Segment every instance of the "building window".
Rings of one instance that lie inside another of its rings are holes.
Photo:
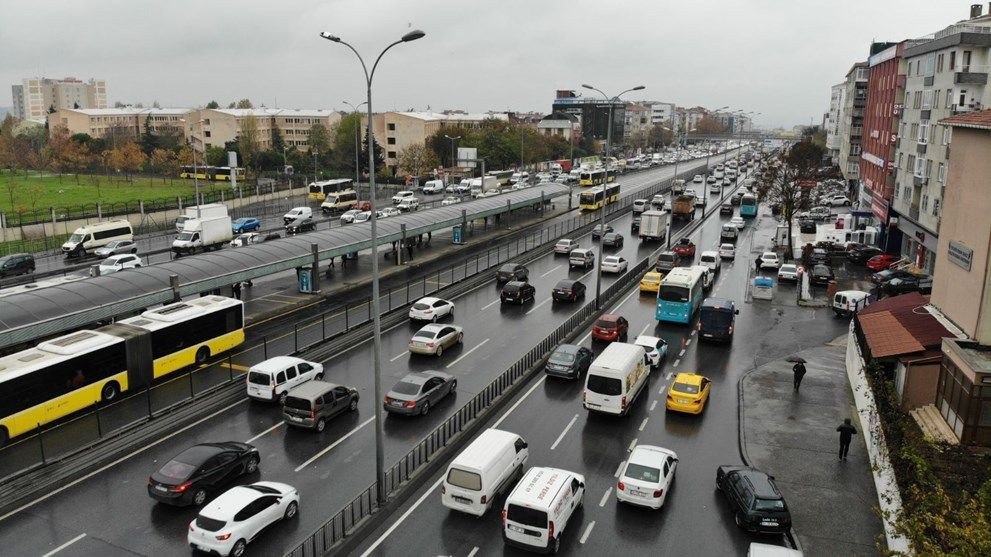
[[[972,51],[963,51],[962,56],[961,64],[961,68],[962,72],[969,72],[971,61],[971,57]]]
[[[944,145],[948,145],[951,140],[951,134],[952,134],[950,126],[943,126],[942,143]]]
[[[944,108],[948,108],[946,109],[952,108],[952,89],[946,89],[945,94],[945,104]]]
[[[967,91],[965,90],[961,90],[960,92],[958,106],[962,107],[965,106],[966,102],[966,95]]]
[[[955,50],[950,52],[949,63],[949,70],[953,71],[955,68],[955,62],[956,54]]]
[[[936,71],[938,72],[942,72],[943,70],[944,55],[945,54],[941,53],[937,56],[937,67]]]
[[[388,151],[387,153],[387,157],[393,159],[394,159],[398,156],[397,155],[395,151]]]
[[[387,144],[391,145],[395,145],[396,143],[396,138],[394,137],[388,137],[387,140]]]
[[[896,166],[900,168],[901,166],[902,168],[903,157],[903,153],[898,151],[897,156],[897,161]]]
[[[922,109],[929,109],[933,108],[933,95],[934,91],[930,89],[923,92]]]
[[[933,200],[932,215],[938,217],[939,215],[940,199]]]
[[[914,175],[923,179],[926,165],[926,159],[922,158],[917,158],[914,162]]]
[[[388,123],[387,126],[387,130],[390,131],[395,131],[396,129],[395,123]]]
[[[938,176],[937,178],[940,183],[944,183],[945,181],[945,171],[946,167],[945,167],[944,163],[940,162],[939,164],[938,162]]]
[[[935,90],[933,94],[932,107],[933,108],[938,108],[940,105],[940,90]]]
[[[929,194],[923,194],[921,200],[921,210],[924,211],[928,211]]]
[[[212,137],[211,135],[211,131],[207,130],[204,132],[205,137]]]
[[[917,138],[919,143],[926,144],[928,143],[929,135],[929,124],[928,120],[925,120],[920,123],[918,130],[918,136]]]
[[[925,177],[927,180],[932,177],[931,176],[932,163],[933,161],[929,159],[926,159],[925,168]]]

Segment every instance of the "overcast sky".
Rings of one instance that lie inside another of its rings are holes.
[[[365,94],[363,75],[354,53],[317,36],[324,29],[351,43],[371,64],[381,48],[414,27],[426,31],[426,38],[393,48],[380,64],[374,87],[374,110],[441,109],[550,111],[555,89],[578,89],[587,82],[611,94],[642,83],[648,89],[624,98],[669,101],[684,106],[722,107],[761,112],[755,123],[766,126],[818,123],[828,106],[830,85],[840,82],[853,62],[866,59],[871,39],[895,41],[928,34],[967,16],[971,1],[945,0],[665,0],[615,1],[502,0],[461,2],[434,0],[170,0],[162,3],[143,0],[30,1],[0,4],[0,105],[10,105],[9,86],[28,76],[106,78],[111,102],[158,102],[163,106],[201,106],[213,98],[222,104],[247,96],[258,106],[347,109],[342,101],[361,102]]]

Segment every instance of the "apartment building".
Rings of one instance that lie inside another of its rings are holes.
[[[869,70],[867,61],[854,64],[846,75],[844,91],[844,102],[839,129],[840,142],[838,163],[842,175],[851,189],[857,188],[859,181],[859,162],[862,149],[863,123],[864,114],[867,98],[867,90]]]
[[[49,128],[61,127],[66,129],[69,134],[84,133],[96,138],[106,137],[112,128],[120,129],[124,135],[136,139],[144,132],[146,124],[155,133],[163,134],[170,133],[183,135],[183,120],[190,109],[186,108],[144,108],[126,107],[119,108],[84,109],[62,108],[50,114],[46,114]]]
[[[652,125],[663,125],[673,129],[674,131],[678,131],[676,118],[675,120],[676,105],[672,103],[653,101],[648,101],[643,103],[651,108],[650,121]]]
[[[564,113],[558,112],[546,116],[536,125],[539,132],[547,136],[559,136],[569,142],[578,138],[580,128],[577,121],[574,117]]]
[[[840,149],[841,138],[840,133],[840,124],[844,118],[844,98],[846,86],[845,82],[831,86],[830,107],[826,116],[824,126],[827,133],[826,145],[827,155],[835,165],[839,165]]]
[[[386,112],[372,115],[372,134],[383,148],[385,165],[393,172],[397,170],[399,153],[408,146],[414,144],[424,144],[427,138],[442,128],[448,128],[453,135],[460,129],[477,129],[485,119],[494,119],[509,122],[509,115],[505,113],[483,113],[473,114],[469,113],[401,112]],[[364,119],[362,126],[367,125]]]
[[[342,114],[336,111],[320,109],[275,109],[262,107],[249,109],[197,109],[189,111],[184,123],[184,134],[189,142],[197,152],[203,152],[205,148],[216,147],[223,147],[226,143],[237,139],[243,131],[246,123],[251,121],[256,131],[256,142],[260,150],[266,150],[272,147],[273,130],[277,129],[281,135],[286,146],[293,146],[304,152],[309,150],[308,138],[313,125],[321,124],[329,130],[333,129],[341,119]]]
[[[701,120],[709,115],[709,110],[702,107],[695,107],[689,108],[677,107],[675,114],[678,129],[684,132],[690,132],[696,129],[697,125]]]
[[[73,77],[58,79],[38,77],[23,79],[21,84],[12,85],[13,115],[21,119],[31,119],[43,121],[50,110],[69,109],[107,109],[107,89],[105,80],[90,79],[87,83]]]
[[[901,253],[915,262],[917,266],[929,272],[934,269],[939,241],[942,201],[951,149],[952,127],[938,122],[953,115],[980,110],[991,105],[991,87],[987,84],[991,68],[991,16],[980,16],[981,5],[974,5],[971,18],[947,27],[905,49],[903,54],[906,64],[905,93],[896,143],[895,165],[897,169],[891,208],[898,216],[898,226],[902,233]]]
[[[641,137],[648,133],[650,129],[653,125],[652,118],[653,111],[651,106],[645,104],[635,103],[626,104],[624,127],[624,136],[629,137]]]

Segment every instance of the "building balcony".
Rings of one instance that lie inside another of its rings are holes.
[[[895,81],[896,88],[904,88],[906,84],[907,76],[906,74],[900,74],[896,76],[896,83]]]
[[[926,154],[927,150],[927,143],[923,143],[919,142],[921,143],[917,143],[916,150],[918,155],[922,155]]]
[[[927,183],[927,179],[925,177],[917,175],[913,175],[913,182],[914,186],[920,187],[926,184]]]
[[[954,74],[954,84],[963,85],[978,85],[982,86],[988,84],[989,70],[990,68],[986,66],[973,66],[965,67],[961,71]]]

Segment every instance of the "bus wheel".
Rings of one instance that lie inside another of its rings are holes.
[[[110,381],[104,385],[101,391],[101,398],[102,402],[106,403],[115,400],[119,392],[119,388],[118,384],[114,381]]]
[[[208,347],[202,345],[197,351],[195,356],[195,360],[197,364],[204,364],[210,356],[210,351]]]

